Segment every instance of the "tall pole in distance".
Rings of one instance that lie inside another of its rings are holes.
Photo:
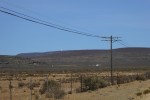
[[[112,49],[113,45],[112,47],[113,42],[120,41],[119,38],[120,37],[115,37],[109,36],[111,37],[100,37],[106,39],[102,41],[110,41],[110,67],[111,81],[112,86],[114,84],[113,77],[113,53]]]
[[[111,84],[113,84],[113,66],[112,61],[113,63],[112,58],[112,36],[110,36],[110,56],[111,54],[110,59],[111,72]]]

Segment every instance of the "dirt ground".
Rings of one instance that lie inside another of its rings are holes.
[[[146,80],[148,81],[143,81],[141,82],[137,81],[129,83],[123,84],[119,86],[117,85],[111,86],[101,89],[100,89],[96,91],[90,91],[85,93],[81,93],[69,95],[64,99],[67,100],[150,100],[150,94],[148,95],[143,95],[140,97],[136,96],[136,93],[141,92],[145,91],[144,90],[149,88],[150,86],[150,80]]]
[[[140,100],[150,100],[150,94],[147,95]]]
[[[147,89],[150,89],[150,80],[145,80],[147,81],[136,81],[124,84],[116,85],[109,86],[105,88],[99,89],[95,91],[89,91],[80,93],[76,93],[75,89],[80,88],[80,83],[78,82],[73,82],[72,88],[73,86],[73,92],[72,94],[68,94],[62,99],[60,100],[150,100],[150,94],[144,95],[143,93],[142,96],[137,96],[136,93],[142,92]],[[20,81],[20,79],[25,83],[28,84],[31,78],[32,80],[32,82],[40,83],[41,84],[46,80],[46,76],[36,76],[32,77],[23,77],[21,78],[16,80],[12,80],[12,86],[13,84],[12,93],[12,100],[31,100],[31,93],[30,89],[26,86],[27,87],[18,88],[18,84]],[[9,82],[6,78],[6,80],[4,80],[4,76],[0,81],[0,100],[10,100],[10,93],[9,86]],[[32,89],[32,100],[56,100],[54,99],[50,98],[45,98],[45,95],[41,95],[39,92],[39,89],[40,87],[36,88],[35,87],[33,91]],[[69,74],[52,74],[47,78],[52,79],[58,80],[61,79],[68,79],[70,78]],[[62,83],[62,89],[66,91],[66,92],[70,91],[70,83]],[[36,98],[38,95],[38,99]],[[106,75],[106,73],[103,74]],[[95,73],[94,74],[95,76]]]

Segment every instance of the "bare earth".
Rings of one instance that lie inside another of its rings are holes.
[[[145,91],[144,90],[149,88],[150,86],[150,80],[145,81],[141,82],[137,81],[125,84],[123,84],[119,86],[115,85],[116,86],[111,86],[101,89],[100,89],[96,91],[90,91],[87,93],[80,93],[76,94],[68,95],[69,96],[64,99],[67,100],[150,100],[150,94],[146,95],[147,96],[143,95],[141,96],[143,97],[140,97],[136,96],[136,93],[141,92]]]
[[[142,92],[147,89],[150,89],[150,80],[146,80],[148,81],[136,81],[124,84],[118,85],[109,86],[105,88],[100,89],[95,91],[91,91],[80,93],[76,93],[75,90],[76,88],[80,88],[80,84],[79,82],[75,83],[74,81],[73,85],[73,92],[72,94],[68,94],[61,100],[150,100],[150,94],[144,95],[144,93],[141,97],[136,95],[136,93],[141,92]],[[13,80],[12,83],[13,87],[12,92],[12,100],[30,100],[30,92],[29,88],[25,87],[21,88],[18,88],[18,80]],[[0,100],[10,100],[9,97],[9,81],[7,80],[1,80],[0,83],[1,88],[0,89]],[[45,98],[45,95],[40,95],[39,92],[39,88],[34,88],[34,90],[32,92],[32,100],[55,100],[53,99]],[[33,81],[42,83],[45,79],[45,77],[35,77],[34,76]],[[69,91],[70,89],[70,83],[63,83],[62,85],[62,89]],[[58,75],[54,77],[48,77],[52,79],[55,78],[62,78],[67,76],[65,75]],[[26,82],[25,83],[29,82],[30,78],[27,78],[27,79],[22,82]],[[40,97],[37,99],[34,98],[38,95]]]
[[[149,94],[142,99],[140,100],[150,100],[150,94]]]

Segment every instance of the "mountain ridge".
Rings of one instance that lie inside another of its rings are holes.
[[[70,50],[56,51],[40,52],[36,52],[26,53],[20,53],[15,56],[24,57],[30,58],[34,57],[45,56],[50,54],[54,54],[68,52],[84,51],[111,51],[108,49],[85,49],[81,50]],[[146,50],[150,49],[150,48],[145,48],[147,47],[143,48],[145,47],[129,47],[127,48],[121,48],[113,49],[113,51],[116,50],[117,51],[121,51],[119,50],[125,51],[132,50],[132,51],[136,49],[137,51],[137,49],[140,50],[142,49],[143,51],[145,49]]]
[[[40,70],[40,71],[44,70],[48,71],[55,70],[63,70],[82,69],[96,69],[109,68],[110,66],[110,50],[100,50],[97,49],[93,50],[72,50],[60,51],[56,51],[40,53],[25,53],[19,54],[13,57],[6,57],[0,56],[1,58],[0,68],[6,69],[11,69],[15,68],[14,71],[17,67],[18,70]],[[133,68],[131,69],[138,68],[150,68],[150,48],[120,48],[116,49],[113,49],[113,64],[114,68],[121,68],[119,69],[126,68]],[[2,61],[3,59],[3,63]]]

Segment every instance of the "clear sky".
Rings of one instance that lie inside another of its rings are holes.
[[[66,27],[93,34],[101,36],[110,36],[110,35],[114,36],[121,37],[121,43],[127,46],[132,47],[150,47],[150,0],[0,0],[0,7],[4,7],[34,17],[53,23]],[[0,55],[14,55],[19,53],[38,52],[55,51],[62,50],[97,49],[109,49],[109,42],[100,41],[103,39],[88,37],[84,36],[59,30],[27,21],[22,19],[17,18],[13,16],[5,14],[0,11]],[[121,48],[126,46],[120,44],[116,42],[113,45],[114,48]]]

